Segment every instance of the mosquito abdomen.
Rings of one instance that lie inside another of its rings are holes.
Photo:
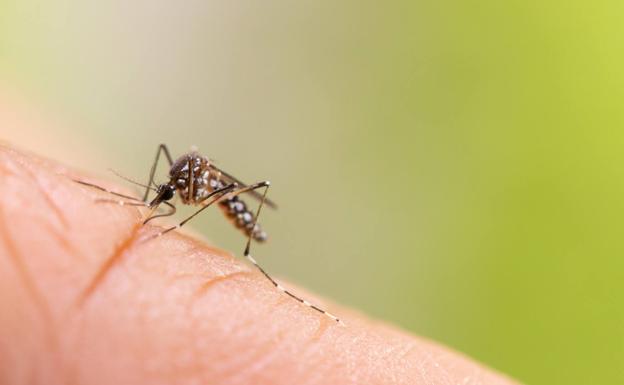
[[[265,231],[262,230],[260,225],[255,222],[255,214],[249,210],[244,202],[237,196],[236,196],[219,201],[219,205],[224,213],[234,224],[238,228],[247,235],[252,237],[255,241],[262,242],[266,241],[269,238]]]

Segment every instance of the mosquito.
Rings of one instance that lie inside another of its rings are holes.
[[[183,226],[193,218],[212,205],[216,203],[227,217],[247,238],[244,255],[277,289],[295,300],[343,325],[342,321],[337,317],[291,292],[278,283],[252,256],[250,252],[252,240],[261,243],[269,238],[258,222],[258,218],[264,205],[276,209],[277,205],[266,196],[271,182],[263,181],[248,185],[218,167],[208,158],[193,150],[173,160],[166,144],[160,144],[151,167],[147,184],[138,183],[115,172],[116,175],[130,182],[145,188],[142,199],[118,193],[88,182],[76,180],[80,184],[95,188],[122,199],[98,199],[98,201],[130,206],[145,206],[150,210],[143,221],[144,225],[157,218],[175,215],[176,207],[171,201],[177,194],[183,204],[199,207],[194,213],[174,226],[166,228],[153,235],[149,239],[160,237]],[[161,154],[164,154],[169,166],[169,180],[158,185],[154,179]],[[260,202],[256,211],[252,212],[240,197],[243,193],[247,193]],[[169,210],[164,213],[157,213],[165,205]],[[156,194],[149,200],[151,191]]]

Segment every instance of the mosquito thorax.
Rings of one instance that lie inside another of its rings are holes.
[[[202,201],[214,190],[224,186],[218,179],[217,173],[211,167],[209,159],[195,152],[190,152],[178,158],[172,165],[169,172],[171,180],[170,184],[174,185],[180,195],[183,202],[187,204],[196,204]]]
[[[169,174],[173,178],[179,175],[183,172],[185,173],[188,169],[189,161],[195,163],[201,157],[198,153],[194,152],[190,152],[183,155],[176,159],[173,163],[170,168]]]

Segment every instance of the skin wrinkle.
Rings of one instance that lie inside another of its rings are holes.
[[[330,321],[332,323],[335,321],[327,319],[327,317],[320,317],[319,320],[319,326],[313,335],[310,339],[310,342],[319,342],[320,340],[325,334],[327,330],[330,325]]]
[[[20,248],[11,235],[4,206],[0,205],[0,238],[4,243],[7,256],[15,267],[18,275],[24,285],[28,295],[40,314],[44,325],[44,335],[42,339],[47,347],[51,357],[50,361],[55,362],[60,367],[64,366],[62,355],[59,354],[61,347],[59,336],[59,327],[63,324],[54,317],[50,303],[46,299],[43,291],[38,285],[26,263],[26,259]],[[63,234],[68,228],[68,221],[35,175],[29,168],[31,165],[21,159],[20,154],[0,144],[0,176],[5,178],[2,183],[6,186],[9,178],[17,178],[22,182],[28,184],[28,190],[32,187],[39,192],[38,196],[54,214],[56,222],[45,220],[39,220],[35,223],[44,229],[58,241],[58,245],[71,255],[78,255],[75,248]],[[35,383],[35,378],[40,378],[39,374],[33,369],[31,383]],[[22,172],[18,173],[11,170],[7,166],[12,164]],[[76,382],[63,379],[65,384],[71,385]],[[29,254],[30,258],[37,257]],[[61,370],[59,376],[64,375]],[[39,160],[34,161],[39,164]]]
[[[195,297],[201,297],[205,292],[209,288],[215,284],[223,280],[228,280],[233,277],[242,275],[255,276],[259,273],[256,271],[238,271],[240,272],[231,273],[218,277],[213,278],[202,285],[198,290]],[[319,319],[319,326],[316,331],[310,339],[311,342],[319,341],[330,325],[330,320],[326,317],[322,315],[318,315]],[[281,308],[285,304],[293,301],[293,299],[281,292],[271,284],[271,290],[276,290],[279,294],[279,298],[275,305],[276,308]],[[266,279],[261,275],[260,279],[266,282]],[[295,304],[300,305],[297,301]],[[233,261],[235,259],[231,257]],[[331,324],[333,324],[332,320]]]
[[[227,365],[222,365],[226,363],[225,361],[221,365],[230,367],[221,370],[219,374],[220,374],[221,378],[228,378],[229,375],[238,371],[242,368],[246,366],[245,364],[241,365],[242,356],[246,353],[242,352],[240,354],[236,354],[236,356],[239,360],[232,362],[231,358],[227,361]],[[240,324],[236,326],[240,330],[247,330],[251,329],[256,322],[255,318],[251,318]],[[260,346],[265,346],[273,340],[271,338],[269,341]],[[228,354],[221,356],[227,360]],[[256,347],[256,349],[260,349],[260,347]]]
[[[74,246],[66,236],[64,236],[64,233],[48,222],[44,222],[40,224],[48,229],[49,234],[53,235],[57,241],[59,246],[60,246],[66,251],[68,255],[71,255],[75,257],[79,260],[85,261],[84,257]]]
[[[202,321],[196,317],[191,316],[190,308],[194,307],[195,302],[204,298],[207,290],[212,289],[216,289],[217,284],[228,283],[239,284],[245,280],[235,279],[238,277],[251,278],[246,282],[251,282],[258,279],[264,279],[264,277],[259,277],[256,271],[243,270],[220,275],[201,285],[194,294],[194,301],[189,301],[189,315],[194,322]],[[226,359],[228,360],[221,363],[222,367],[226,363],[233,367],[229,369],[222,369],[219,373],[219,378],[227,379],[227,384],[231,383],[230,379],[234,374],[239,373],[241,367],[247,367],[248,363],[241,364],[241,353],[234,356],[239,359],[233,362],[227,355],[222,357],[221,360]],[[256,319],[250,319],[245,322],[236,326],[238,330],[249,330],[256,323]],[[198,354],[195,364],[197,368],[202,369],[206,367],[205,363]],[[262,346],[269,347],[276,342],[274,338]],[[210,384],[211,379],[203,377],[199,380]],[[260,356],[264,355],[264,349],[263,349],[255,356]],[[195,373],[201,373],[203,370],[199,370]],[[254,362],[252,358],[249,362]]]
[[[248,277],[256,275],[249,271],[238,271],[236,272],[230,273],[214,277],[210,279],[205,282],[199,287],[195,293],[196,297],[200,297],[206,294],[209,289],[218,283],[225,281],[235,280],[238,277],[244,276]]]
[[[284,340],[286,332],[284,329],[279,329],[274,337],[257,347],[256,351],[252,354],[245,357],[246,361],[241,365],[241,361],[237,361],[237,367],[222,372],[221,375],[233,384],[241,383],[241,379],[243,380],[250,377],[251,374],[262,373],[262,368],[265,367],[274,362],[272,358],[280,353],[274,346],[280,347],[283,346],[280,342]]]
[[[245,380],[254,376],[251,375],[262,374],[263,369],[274,363],[273,357],[281,355],[276,348],[271,349],[270,346],[284,346],[281,342],[285,340],[286,330],[279,329],[276,335],[258,349],[260,351],[251,359],[247,359],[243,367],[243,371],[239,368],[226,371],[221,373],[222,376],[229,379],[228,383],[237,384],[245,383]],[[324,317],[320,317],[321,323],[319,327],[313,335],[308,341],[320,341],[320,335],[324,334],[330,325],[334,325],[334,322]],[[278,295],[278,299],[272,308],[280,308],[293,300],[290,297],[284,296],[282,292],[276,291]],[[299,355],[306,356],[306,351],[312,350],[315,344],[306,344],[302,347],[306,350]],[[255,322],[252,320],[248,325],[238,326],[244,329],[252,326]],[[264,276],[257,277],[264,281]],[[307,378],[310,378],[309,374],[306,374]],[[299,305],[297,302],[292,305]],[[303,380],[298,383],[305,383]],[[273,284],[270,289],[274,289]],[[319,335],[319,339],[314,337]],[[322,325],[325,320],[325,326]],[[271,313],[275,312],[271,309]]]
[[[211,383],[211,378],[205,376],[207,365],[201,351],[197,347],[195,343],[189,343],[187,346],[192,349],[195,354],[191,355],[195,358],[191,364],[180,367],[176,367],[175,372],[175,377],[171,378],[171,382],[185,382],[186,379],[192,383]],[[198,289],[193,293],[192,300],[188,301],[187,310],[187,316],[191,322],[190,328],[193,330],[200,330],[200,323],[207,320],[193,316],[192,310],[198,300],[205,298],[200,293],[205,292],[202,287],[204,285],[199,285]],[[232,282],[236,282],[235,278],[229,279],[230,276],[238,276],[242,274],[248,273],[252,275],[250,271],[238,271],[222,276],[217,276],[215,283]],[[158,377],[162,379],[165,376],[169,376],[173,375],[167,368]],[[247,328],[254,322],[250,321],[249,324],[242,325],[242,330]],[[181,274],[182,278],[191,278],[189,274]],[[209,287],[215,287],[211,285],[208,281]],[[169,280],[173,283],[175,280]]]
[[[318,316],[320,321],[317,330],[313,335],[309,341],[316,341],[320,340],[320,337],[324,334],[328,327],[335,324],[335,321],[331,320],[331,322],[323,323],[323,321],[330,321],[327,316],[326,316],[315,311],[313,312]],[[286,294],[277,289],[273,284],[270,284],[271,290],[275,290],[279,293],[281,298],[275,303],[275,308],[281,308],[284,304],[291,303],[291,302],[296,305],[304,307],[306,310],[308,307],[295,300]],[[263,280],[269,282],[266,278],[262,276]],[[317,299],[315,302],[316,303],[320,302]]]
[[[142,227],[142,223],[137,222],[131,230],[130,234],[124,239],[102,265],[96,274],[91,280],[89,284],[78,297],[76,304],[78,307],[82,307],[86,300],[93,294],[96,289],[103,281],[113,267],[119,263],[127,251],[134,245]]]
[[[40,180],[36,176],[28,167],[27,165],[23,165],[22,170],[29,176],[33,183],[35,187],[39,190],[40,194],[39,194],[47,205],[54,213],[56,217],[59,221],[64,230],[69,230],[69,222],[59,206],[55,202],[52,197],[42,185]]]
[[[3,241],[6,247],[8,257],[15,268],[26,290],[29,294],[40,313],[46,325],[48,325],[48,331],[46,334],[49,347],[56,351],[58,346],[55,330],[55,321],[50,307],[43,294],[35,282],[25,262],[25,258],[19,251],[17,246],[13,241],[8,228],[4,209],[0,204],[0,237]]]
[[[323,348],[321,338],[327,335],[329,340],[331,337],[328,331],[331,326],[335,326],[335,322],[322,316],[319,320],[319,326],[314,333],[311,338],[306,340],[305,349],[300,355],[301,359],[311,364],[305,370],[307,382],[312,384],[319,383],[324,383],[323,377],[326,373],[331,372],[330,367],[337,367],[341,364],[333,360],[319,360],[315,353],[316,352]]]
[[[18,164],[20,171],[28,176],[33,185],[39,192],[38,196],[42,198],[49,208],[54,212],[56,217],[64,229],[67,230],[69,226],[69,222],[60,208],[53,199],[46,189],[44,189],[39,179],[30,169],[32,164],[24,161],[21,156],[14,156],[17,155],[15,151],[0,144],[0,151],[4,152],[5,156],[5,161],[12,162]],[[41,161],[36,160],[37,165],[41,167]],[[13,158],[9,156],[14,155]]]
[[[336,323],[332,320],[328,319],[325,315],[319,315],[319,325],[317,329],[310,339],[310,342],[318,342],[325,333],[327,329]],[[280,308],[287,304],[292,303],[293,299],[278,290],[281,298],[277,301],[274,307],[276,308]],[[305,306],[295,301],[295,305]],[[272,285],[270,286],[273,288],[275,287]]]
[[[240,352],[237,357],[244,356],[244,359],[237,360],[230,368],[221,370],[218,375],[228,384],[244,384],[251,375],[261,374],[264,367],[274,362],[273,357],[280,354],[279,349],[275,349],[275,346],[281,346],[287,332],[285,329],[279,329],[276,335],[260,345],[256,345],[254,349],[247,354]],[[235,281],[235,277],[239,276],[250,277],[255,277],[259,279],[264,279],[264,277],[258,277],[255,272],[244,270],[217,277],[209,282],[207,286],[211,287],[216,283],[228,282]],[[255,324],[255,320],[251,319],[243,324],[237,326],[239,329],[248,330]],[[197,359],[194,366],[197,368],[204,368],[205,364],[199,355],[196,355]],[[204,287],[206,283],[199,287],[198,291],[205,292]],[[192,367],[187,369],[189,374],[193,374]],[[210,384],[210,377],[202,379]],[[183,373],[187,370],[175,372],[178,373]],[[197,373],[202,371],[194,371]]]
[[[6,246],[9,258],[16,269],[27,291],[38,308],[47,325],[54,326],[54,318],[50,307],[27,267],[24,256],[20,253],[17,246],[11,237],[7,218],[3,208],[0,204],[0,234]],[[4,146],[0,144],[0,150],[5,155],[0,163],[0,168],[4,177],[18,177],[19,175],[7,167],[8,162],[19,162],[15,159],[5,156],[11,152]],[[50,342],[56,345],[55,333],[51,333]],[[4,180],[2,184],[6,185],[8,181]]]
[[[230,377],[234,383],[245,383],[246,378],[250,377],[250,374],[260,373],[264,373],[263,369],[273,363],[275,357],[281,354],[279,347],[283,346],[281,343],[285,338],[286,333],[283,329],[278,331],[277,335],[260,348],[256,356],[248,360],[248,362],[244,365],[243,369],[234,371]],[[277,350],[274,346],[278,346]]]

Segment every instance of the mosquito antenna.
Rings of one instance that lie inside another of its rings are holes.
[[[244,253],[244,255],[267,279],[280,291],[306,306],[311,308],[323,314],[343,326],[345,326],[344,322],[337,317],[321,308],[296,295],[285,288],[278,283],[266,272],[250,254],[250,250],[252,235],[256,227],[257,221],[268,192],[269,182],[267,181],[264,186],[265,187],[260,204],[259,205],[254,220],[252,229],[249,233]]]
[[[142,187],[147,188],[153,191],[156,191],[156,189],[152,187],[138,182],[130,178],[123,175],[122,175],[113,169],[107,169],[111,172],[117,176],[129,182]]]

